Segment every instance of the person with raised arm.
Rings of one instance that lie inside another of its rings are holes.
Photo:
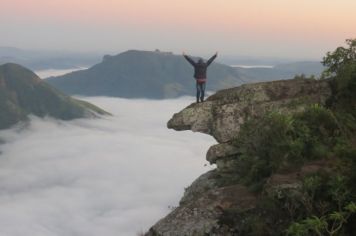
[[[194,67],[194,77],[196,81],[196,88],[197,92],[196,95],[197,103],[205,101],[204,100],[205,92],[207,77],[207,69],[208,67],[213,61],[217,56],[217,51],[210,59],[205,62],[202,58],[199,58],[197,62],[196,62],[190,57],[183,52],[183,55],[186,60]]]

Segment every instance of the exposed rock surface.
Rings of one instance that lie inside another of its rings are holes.
[[[160,221],[153,227],[150,230],[146,235],[178,235],[219,235],[219,227],[218,220],[223,211],[232,208],[238,208],[243,211],[253,209],[256,204],[256,198],[253,194],[249,192],[245,186],[238,184],[220,188],[214,179],[215,172],[213,171],[202,176],[191,185],[188,189],[180,203],[180,206],[175,209],[166,217]]]
[[[220,144],[214,145],[210,147],[207,153],[206,158],[210,163],[210,164],[214,164],[218,162],[221,159],[238,154],[238,149],[234,146],[226,143],[222,143]]]
[[[212,135],[219,143],[223,143],[233,139],[238,134],[240,126],[247,118],[261,116],[268,111],[275,110],[288,113],[303,110],[308,104],[321,103],[325,103],[326,99],[330,96],[331,92],[328,82],[324,81],[298,79],[296,80],[288,80],[251,84],[246,84],[239,87],[219,91],[215,94],[207,99],[204,103],[193,104],[174,115],[172,119],[168,122],[168,127],[177,130],[191,130],[195,132],[200,132]]]
[[[252,210],[256,207],[258,197],[253,194],[242,184],[225,184],[222,177],[228,175],[237,176],[233,173],[234,159],[238,158],[239,150],[233,146],[232,142],[239,132],[241,124],[251,117],[259,117],[272,110],[287,113],[291,113],[304,110],[308,105],[316,103],[325,103],[331,93],[328,81],[322,81],[299,79],[295,80],[278,81],[243,85],[238,87],[220,91],[202,103],[192,104],[178,113],[168,122],[168,127],[177,130],[190,130],[205,133],[213,136],[219,143],[208,150],[206,159],[212,164],[217,164],[217,168],[201,176],[187,189],[178,207],[167,216],[154,225],[146,235],[162,235],[166,236],[185,235],[231,235],[229,229],[223,228],[219,224],[219,218],[223,212],[233,208],[243,213]],[[298,188],[301,176],[314,172],[321,168],[326,163],[312,163],[296,171],[289,173],[281,173],[272,175],[266,185],[266,190],[278,188]]]

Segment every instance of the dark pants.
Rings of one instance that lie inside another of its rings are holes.
[[[201,83],[197,82],[196,85],[197,92],[196,95],[197,102],[198,104],[200,98],[200,102],[203,102],[204,101],[204,97],[206,84],[205,82],[203,83]]]

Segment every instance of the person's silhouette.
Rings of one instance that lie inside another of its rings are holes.
[[[208,67],[213,61],[217,56],[217,53],[211,57],[208,61],[204,62],[203,58],[199,58],[198,62],[196,62],[191,58],[188,56],[183,52],[183,55],[186,59],[194,68],[194,77],[196,80],[196,88],[197,92],[196,94],[197,104],[199,101],[203,103],[204,99],[205,91],[207,76],[207,69]]]

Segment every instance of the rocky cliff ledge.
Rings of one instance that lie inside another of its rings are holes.
[[[162,235],[166,236],[183,235],[236,235],[236,231],[221,223],[222,218],[226,216],[230,209],[234,209],[243,214],[256,213],[257,207],[261,194],[256,194],[244,185],[234,180],[239,177],[234,168],[239,154],[239,149],[233,145],[233,141],[238,135],[242,124],[249,119],[259,117],[271,111],[275,111],[285,114],[300,112],[310,105],[315,103],[324,104],[331,94],[331,90],[328,82],[304,79],[297,79],[293,80],[277,81],[264,83],[248,84],[238,87],[219,91],[202,103],[192,104],[178,113],[174,114],[173,118],[168,122],[168,128],[178,130],[190,130],[211,135],[219,142],[208,150],[206,158],[212,164],[216,164],[217,168],[202,175],[188,187],[178,207],[152,227],[146,235]],[[325,163],[319,162],[311,162],[293,172],[273,174],[267,181],[265,192],[269,189],[281,187],[289,188],[297,184],[301,177],[322,167]],[[234,218],[238,225],[244,224],[244,216],[239,219]]]

